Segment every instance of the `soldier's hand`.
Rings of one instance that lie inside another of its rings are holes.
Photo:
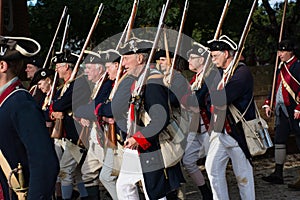
[[[82,118],[80,120],[81,125],[85,127],[89,127],[90,125],[90,121],[86,119]]]
[[[294,114],[294,119],[300,119],[300,112],[299,111],[295,111]]]
[[[51,117],[53,119],[63,119],[63,113],[61,112],[52,112]]]
[[[124,148],[135,149],[137,149],[138,145],[138,144],[134,138],[132,137],[131,137],[127,139],[124,144]]]
[[[272,111],[270,107],[266,107],[265,109],[265,113],[268,118],[272,117],[271,116]]]

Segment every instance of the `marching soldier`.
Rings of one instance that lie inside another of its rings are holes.
[[[76,184],[80,194],[80,197],[83,198],[88,196],[86,189],[82,180],[80,171],[81,165],[78,165],[83,155],[83,151],[77,145],[81,126],[73,119],[73,110],[76,110],[79,106],[88,102],[90,97],[90,90],[88,84],[82,75],[78,75],[76,79],[71,82],[69,82],[73,69],[78,58],[78,56],[67,50],[63,52],[58,52],[52,60],[52,61],[56,66],[56,70],[58,74],[59,78],[63,79],[65,84],[56,93],[53,99],[53,102],[50,106],[50,115],[53,120],[56,120],[54,130],[58,130],[58,135],[52,137],[62,138],[61,143],[64,151],[60,161],[60,175],[62,195],[63,199],[71,199],[74,183]],[[58,125],[62,125],[62,129],[57,128]]]
[[[58,162],[51,139],[50,139],[48,131],[45,126],[43,115],[31,95],[24,89],[17,75],[23,70],[23,59],[35,55],[40,49],[40,45],[35,41],[29,38],[16,38],[12,37],[0,36],[0,118],[1,134],[0,151],[1,149],[0,164],[1,168],[0,173],[0,181],[4,195],[4,199],[24,199],[32,200],[41,199],[50,199],[53,192],[55,183],[59,168]],[[18,162],[22,168],[22,172],[18,170],[16,171],[23,173],[18,180],[14,176],[10,176],[12,171],[18,169]],[[17,198],[14,192],[10,196],[12,188],[18,194]],[[11,186],[8,185],[8,179]],[[25,196],[22,192],[26,192]]]
[[[33,79],[32,80],[32,84],[37,85],[38,89],[44,94],[44,97],[39,103],[40,108],[44,111],[44,115],[46,123],[46,127],[50,129],[48,130],[52,130],[53,125],[53,121],[50,119],[49,115],[49,111],[47,108],[48,104],[48,100],[51,94],[51,87],[53,83],[55,71],[52,69],[39,69],[34,75]]]
[[[275,99],[275,115],[276,119],[275,126],[276,124],[275,139],[275,162],[276,164],[274,172],[268,176],[261,178],[265,181],[275,184],[284,184],[283,175],[283,168],[286,157],[286,145],[288,137],[293,130],[296,137],[297,145],[300,150],[300,129],[299,124],[300,120],[300,104],[299,106],[300,89],[299,85],[300,79],[300,62],[294,54],[294,44],[289,40],[284,40],[279,43],[277,55],[280,57],[281,62],[277,71],[276,84],[276,88],[274,97]],[[262,107],[266,109],[265,110],[267,117],[270,117],[271,111],[270,106],[270,102],[271,94]],[[300,190],[300,179],[294,184],[288,184],[289,188]]]
[[[227,36],[223,35],[217,40],[208,41],[211,53],[212,61],[217,67],[221,69],[221,76],[216,76],[215,84],[210,90],[210,95],[213,107],[212,112],[214,122],[212,132],[210,136],[210,144],[205,164],[213,194],[213,199],[229,199],[225,170],[228,162],[230,158],[238,185],[241,199],[245,199],[254,200],[255,198],[253,171],[251,163],[251,156],[247,146],[245,137],[241,123],[236,124],[226,106],[233,104],[241,113],[245,112],[244,117],[247,121],[255,118],[255,109],[253,101],[253,78],[249,69],[245,64],[239,63],[232,76],[229,74],[234,55],[237,49],[237,45]]]
[[[91,95],[89,103],[78,107],[74,114],[76,118],[79,118],[80,123],[83,127],[80,135],[80,139],[83,144],[87,150],[87,154],[81,168],[82,176],[82,180],[84,181],[88,194],[88,200],[96,200],[100,199],[99,192],[99,183],[100,185],[99,176],[100,170],[102,166],[104,158],[104,152],[103,147],[99,141],[99,128],[96,124],[97,119],[94,113],[95,106],[98,101],[102,103],[108,98],[109,93],[111,89],[111,83],[106,84],[104,60],[100,58],[100,56],[98,53],[85,50],[86,56],[84,61],[85,65],[85,69],[84,71],[87,78],[94,86],[93,91]]]
[[[103,127],[105,131],[105,149],[106,149],[104,161],[103,166],[100,173],[100,180],[109,193],[113,200],[118,200],[116,189],[116,185],[117,175],[113,173],[114,165],[114,156],[116,148],[118,147],[114,145],[118,142],[122,142],[122,139],[118,141],[110,141],[114,138],[117,140],[117,133],[120,139],[124,136],[120,134],[119,128],[115,124],[112,112],[110,100],[108,96],[105,103],[99,102],[96,107],[95,112],[98,116],[99,122]],[[118,52],[112,49],[100,53],[101,57],[105,59],[105,64],[107,76],[111,83],[113,87],[118,83],[115,83],[118,73],[119,64],[120,60],[120,56]],[[112,90],[110,90],[111,95]],[[113,134],[113,136],[110,135]]]
[[[204,82],[201,86],[201,79],[204,75],[204,66],[209,55],[207,48],[198,43],[194,43],[191,50],[187,51],[187,55],[189,63],[189,70],[196,73],[191,81],[192,88],[197,98],[195,100],[195,96],[190,94],[183,97],[183,103],[188,109],[192,111],[194,115],[200,113],[201,116],[198,123],[194,121],[194,117],[192,118],[191,125],[190,130],[188,134],[187,143],[185,151],[183,158],[183,163],[187,171],[196,185],[199,189],[202,195],[204,200],[208,200],[212,199],[212,193],[206,183],[203,175],[196,162],[207,155],[209,144],[209,137],[208,132],[210,120],[209,104],[207,99],[209,94],[207,86]]]
[[[150,69],[150,75],[147,79],[147,82],[143,89],[141,99],[137,97],[144,105],[132,101],[129,107],[127,138],[124,143],[124,149],[123,160],[119,176],[117,182],[117,193],[119,199],[129,198],[134,199],[139,199],[136,187],[137,182],[141,181],[143,185],[146,199],[162,199],[166,197],[169,192],[179,189],[181,183],[167,178],[177,169],[165,169],[164,164],[160,150],[159,139],[159,135],[169,122],[169,113],[168,98],[166,89],[163,83],[162,75],[158,70]],[[140,40],[135,37],[126,43],[120,51],[123,57],[122,65],[124,66],[127,72],[127,76],[122,80],[112,101],[112,107],[115,118],[117,122],[128,109],[128,105],[124,108],[120,107],[120,102],[130,100],[130,93],[134,95],[141,86],[142,81],[146,63],[148,59],[149,53],[152,47],[152,42]],[[131,133],[131,128],[135,129],[131,124],[138,115],[134,115],[135,106],[141,105],[149,115],[151,119],[150,123],[146,126],[142,124],[136,126],[137,129]],[[121,88],[126,89],[122,97],[117,97],[118,92]]]
[[[29,87],[29,91],[32,95],[38,104],[45,98],[45,94],[37,87],[36,82],[35,85],[32,81],[36,72],[41,69],[43,65],[42,60],[41,58],[37,56],[32,56],[34,57],[30,57],[27,62],[25,71],[27,75],[27,78],[31,80]]]

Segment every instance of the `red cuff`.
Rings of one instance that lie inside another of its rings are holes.
[[[133,136],[133,137],[142,148],[144,150],[148,149],[151,145],[152,144],[148,142],[148,141],[140,131],[136,132]]]
[[[94,111],[95,116],[99,116],[98,115],[99,110],[102,105],[102,103],[99,103],[96,107]]]

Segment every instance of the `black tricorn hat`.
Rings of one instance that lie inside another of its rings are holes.
[[[290,40],[282,40],[278,45],[278,50],[281,51],[293,51],[295,50],[294,45],[294,43]]]
[[[45,69],[40,69],[36,72],[35,73],[33,78],[31,82],[31,85],[35,85],[41,80],[54,75],[55,73],[56,72],[52,69],[51,69],[43,68]]]
[[[104,63],[103,58],[102,60],[99,53],[87,50],[84,51],[84,52],[86,55],[84,61],[85,64],[89,64],[87,63],[94,64],[102,64]]]
[[[162,57],[166,57],[166,50],[162,49],[158,49],[160,50],[157,50],[154,56],[154,60],[158,60]],[[172,58],[174,57],[174,53],[169,51],[169,57]]]
[[[202,57],[207,57],[208,53],[208,48],[199,43],[195,42],[193,42],[192,47],[188,52],[187,50],[187,57],[190,58],[188,57],[192,54],[198,55]]]
[[[218,40],[212,40],[208,41],[208,46],[210,51],[219,51],[228,50],[232,50],[236,51],[237,50],[237,46],[236,43],[227,36],[226,35],[222,35]]]
[[[0,36],[0,60],[5,60],[5,61],[22,59],[26,57],[31,57],[35,55],[39,52],[41,48],[39,43],[31,38],[21,37]]]
[[[43,61],[41,57],[37,56],[32,56],[34,57],[30,57],[28,60],[27,64],[31,64],[39,68],[42,68],[43,66]]]
[[[119,51],[121,55],[127,55],[139,53],[149,53],[153,46],[153,42],[148,40],[143,40],[136,38],[132,38],[122,46],[120,47]]]
[[[77,61],[79,57],[77,54],[71,53],[71,51],[67,49],[63,50],[65,51],[60,52],[56,52],[54,57],[51,60],[53,64],[62,63],[69,63],[76,64]]]
[[[102,51],[97,52],[99,53],[102,60],[104,60],[104,63],[113,62],[120,62],[120,60],[121,56],[119,52],[113,49],[108,49],[110,50]]]

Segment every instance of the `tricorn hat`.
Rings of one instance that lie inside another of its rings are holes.
[[[127,55],[139,53],[149,53],[153,46],[153,42],[148,40],[144,40],[136,38],[132,38],[122,46],[121,46],[119,51],[121,55]]]
[[[32,56],[34,57],[30,57],[28,60],[27,64],[31,64],[37,67],[38,68],[42,68],[43,66],[43,61],[41,57],[37,56]]]
[[[35,55],[39,52],[41,48],[39,43],[31,38],[21,37],[0,36],[0,60],[7,60],[5,61],[22,59],[26,57],[31,57]]]
[[[162,49],[158,49],[160,50],[157,50],[154,56],[154,60],[158,60],[162,57],[166,57],[166,50]],[[174,57],[174,53],[169,51],[169,57],[172,58]]]
[[[113,49],[108,49],[110,50],[102,51],[97,52],[99,53],[102,60],[104,60],[105,63],[110,62],[120,62],[120,60],[121,56],[119,52]]]
[[[295,50],[293,42],[290,40],[282,40],[278,45],[278,50],[281,51],[293,51]]]
[[[236,43],[227,36],[226,35],[222,35],[218,40],[212,40],[208,41],[208,46],[210,51],[219,51],[228,50],[232,50],[236,51],[237,50],[237,46]]]
[[[35,85],[41,80],[54,75],[55,73],[56,72],[52,69],[49,69],[45,68],[43,69],[39,69],[39,70],[35,72],[34,76],[31,82],[31,85]]]
[[[76,64],[77,61],[79,57],[77,54],[71,53],[71,51],[67,49],[63,50],[65,51],[60,52],[56,52],[54,57],[51,60],[53,64],[62,63],[67,63]]]
[[[104,63],[103,58],[102,60],[99,53],[87,50],[84,51],[84,52],[86,55],[84,61],[85,64],[89,64],[87,63],[94,64],[102,64]]]
[[[188,57],[192,54],[198,55],[202,57],[207,57],[208,53],[208,48],[199,43],[195,42],[193,42],[192,47],[188,52],[187,50],[187,57],[190,58]]]

